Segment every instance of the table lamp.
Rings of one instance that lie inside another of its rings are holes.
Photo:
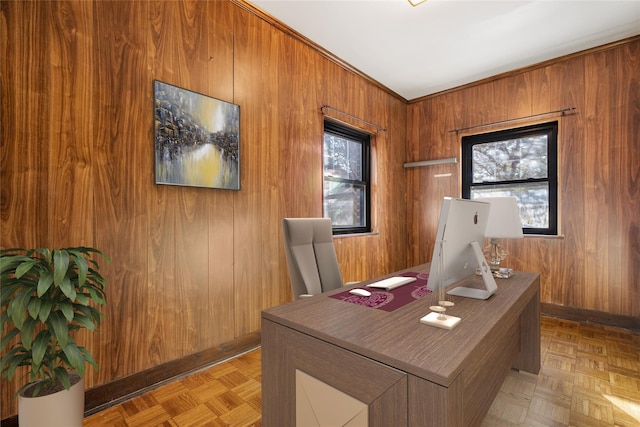
[[[508,252],[498,241],[498,239],[511,238],[523,238],[522,225],[516,197],[511,196],[505,197],[493,197],[479,198],[476,200],[487,202],[491,205],[485,233],[485,237],[490,238],[490,243],[487,249],[488,255],[487,257],[492,271],[498,271],[500,267],[500,263],[508,256]]]

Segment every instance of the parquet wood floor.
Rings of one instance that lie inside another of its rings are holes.
[[[538,375],[513,371],[509,373],[481,427],[507,426],[546,427],[568,426],[573,427],[636,427],[640,426],[640,334],[625,330],[552,318],[543,317],[541,321],[541,339],[542,367]],[[156,389],[85,418],[84,427],[111,426],[120,427],[147,426],[234,426],[238,427],[261,426],[261,385],[260,348],[237,358],[161,386]]]

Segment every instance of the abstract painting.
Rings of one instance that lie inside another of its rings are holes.
[[[163,184],[235,190],[240,190],[240,152],[239,129],[240,114],[238,105],[167,84],[156,80],[154,84],[154,118],[155,168],[156,184]]]

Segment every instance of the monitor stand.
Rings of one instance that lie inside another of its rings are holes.
[[[488,265],[479,245],[477,241],[471,242],[471,244],[477,261],[481,271],[482,276],[486,289],[481,289],[461,287],[457,287],[447,292],[447,294],[452,295],[485,300],[494,294],[497,290],[497,285],[490,268]]]

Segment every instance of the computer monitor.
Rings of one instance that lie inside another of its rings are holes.
[[[481,249],[489,214],[490,204],[479,200],[460,199],[445,197],[442,204],[428,281],[427,288],[431,290],[437,290],[457,282],[470,275],[475,274],[476,270],[480,268],[486,289],[480,289],[457,287],[447,292],[448,294],[480,299],[487,299],[496,292],[497,286]],[[441,253],[439,242],[444,242],[444,254]],[[441,264],[443,272],[438,271]]]

